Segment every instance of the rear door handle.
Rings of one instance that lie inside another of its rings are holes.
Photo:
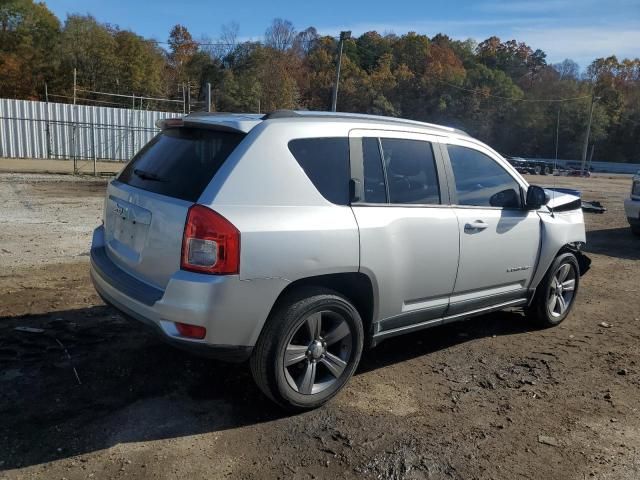
[[[468,232],[483,230],[489,227],[489,224],[481,220],[476,220],[476,221],[468,223],[466,223],[464,229]]]

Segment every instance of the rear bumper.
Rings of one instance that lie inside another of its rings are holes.
[[[242,361],[248,358],[272,306],[288,282],[280,279],[272,279],[245,281],[235,276],[217,276],[178,271],[171,278],[163,290],[142,281],[120,268],[108,255],[105,245],[103,228],[99,227],[94,232],[91,254],[91,277],[96,290],[105,301],[126,315],[150,326],[174,345],[208,356],[228,360]],[[205,327],[207,331],[205,339],[199,340],[182,337],[174,326],[177,321]]]

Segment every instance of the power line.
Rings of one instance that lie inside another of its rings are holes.
[[[132,95],[119,94],[104,92],[95,91],[79,88],[77,88],[77,91],[94,94],[101,95],[126,98],[132,99],[131,98],[146,100],[160,101],[178,103],[183,103],[183,100],[176,100],[161,98]]]
[[[436,78],[436,81],[449,86],[456,89],[469,93],[482,95],[482,96],[495,98],[512,101],[529,102],[535,103],[533,102],[556,103],[574,101],[591,98],[591,95],[587,95],[578,97],[555,99],[532,99],[509,97],[502,96],[485,93],[478,92],[477,90],[461,87],[444,81]]]
[[[114,105],[123,106],[123,104],[121,103],[105,101],[97,100],[93,99],[83,98],[77,97],[76,99],[80,101],[94,102],[98,103]],[[49,93],[48,95],[51,97],[70,99],[71,99],[75,98],[72,96],[56,94]]]

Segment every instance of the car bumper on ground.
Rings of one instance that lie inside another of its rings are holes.
[[[629,198],[624,201],[624,207],[627,218],[631,226],[636,228],[640,228],[640,199],[635,199]]]
[[[176,272],[163,290],[142,281],[120,268],[109,257],[104,240],[104,229],[100,227],[94,231],[91,253],[91,277],[96,290],[106,303],[110,304],[124,314],[154,328],[166,340],[179,347],[212,357],[230,361],[242,361],[248,358],[272,306],[287,282],[281,279],[241,280],[236,275],[216,276],[180,271]],[[181,336],[176,327],[176,322],[206,327],[205,339],[194,339]]]

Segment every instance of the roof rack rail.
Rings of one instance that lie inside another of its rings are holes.
[[[202,111],[198,111],[194,112],[190,112],[185,115],[197,117],[198,116],[214,116],[219,115],[217,116],[228,115],[232,114],[229,112],[211,112]]]
[[[280,109],[266,114],[262,117],[262,120],[276,119],[281,118],[286,118],[301,117],[301,114],[293,110],[284,109]]]
[[[467,132],[459,129],[425,122],[395,117],[389,117],[365,114],[353,113],[332,112],[310,111],[298,111],[286,110],[278,110],[265,114],[261,120],[293,118],[301,118],[348,119],[368,121],[383,121],[414,126],[418,126],[458,133],[462,135],[468,136]]]

